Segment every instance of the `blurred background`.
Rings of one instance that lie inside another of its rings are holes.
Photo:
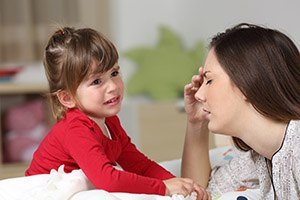
[[[300,1],[296,0],[281,1],[277,0],[254,0],[250,1],[230,0],[224,1],[206,0],[75,0],[0,0],[0,132],[0,178],[20,175],[30,159],[34,150],[46,133],[53,122],[49,108],[43,94],[47,91],[47,84],[41,61],[44,47],[49,37],[60,26],[87,27],[93,28],[105,34],[116,46],[120,54],[119,62],[126,87],[126,96],[120,116],[122,123],[135,144],[152,159],[160,161],[178,158],[181,156],[185,129],[185,116],[182,105],[182,97],[183,87],[204,61],[207,51],[206,47],[211,37],[221,31],[238,23],[245,22],[258,24],[278,29],[290,36],[299,48],[300,38],[300,29],[298,23],[300,16]],[[211,148],[228,144],[228,138],[212,137]]]

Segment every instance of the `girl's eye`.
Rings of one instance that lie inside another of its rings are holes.
[[[212,80],[208,80],[206,83],[206,85],[211,84]]]
[[[119,71],[113,71],[111,75],[114,77],[119,75]]]
[[[99,79],[95,79],[92,83],[91,85],[97,85],[101,83],[101,80]]]

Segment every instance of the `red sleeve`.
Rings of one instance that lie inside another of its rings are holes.
[[[103,189],[110,192],[122,192],[135,193],[154,194],[165,195],[166,186],[161,180],[154,178],[150,178],[133,173],[129,172],[116,170],[113,166],[113,164],[108,158],[105,153],[105,151],[100,140],[90,127],[85,125],[87,123],[84,121],[75,123],[69,127],[69,134],[65,138],[65,143],[69,153],[78,164],[88,178],[96,188]]]
[[[123,147],[122,152],[117,162],[118,162],[123,169],[130,172],[133,172],[140,175],[144,176],[158,179],[163,180],[168,179],[176,177],[175,176],[155,162],[146,157],[143,153],[141,153],[131,141],[131,140],[122,127],[117,117],[114,118],[115,121],[114,124],[117,124],[119,129],[118,131],[120,135]]]

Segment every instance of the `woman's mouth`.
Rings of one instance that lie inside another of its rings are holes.
[[[203,111],[208,114],[212,113],[211,112],[203,108]]]

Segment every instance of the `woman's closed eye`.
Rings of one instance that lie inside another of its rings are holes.
[[[210,80],[208,80],[206,81],[206,85],[211,84],[212,80],[211,78]]]

